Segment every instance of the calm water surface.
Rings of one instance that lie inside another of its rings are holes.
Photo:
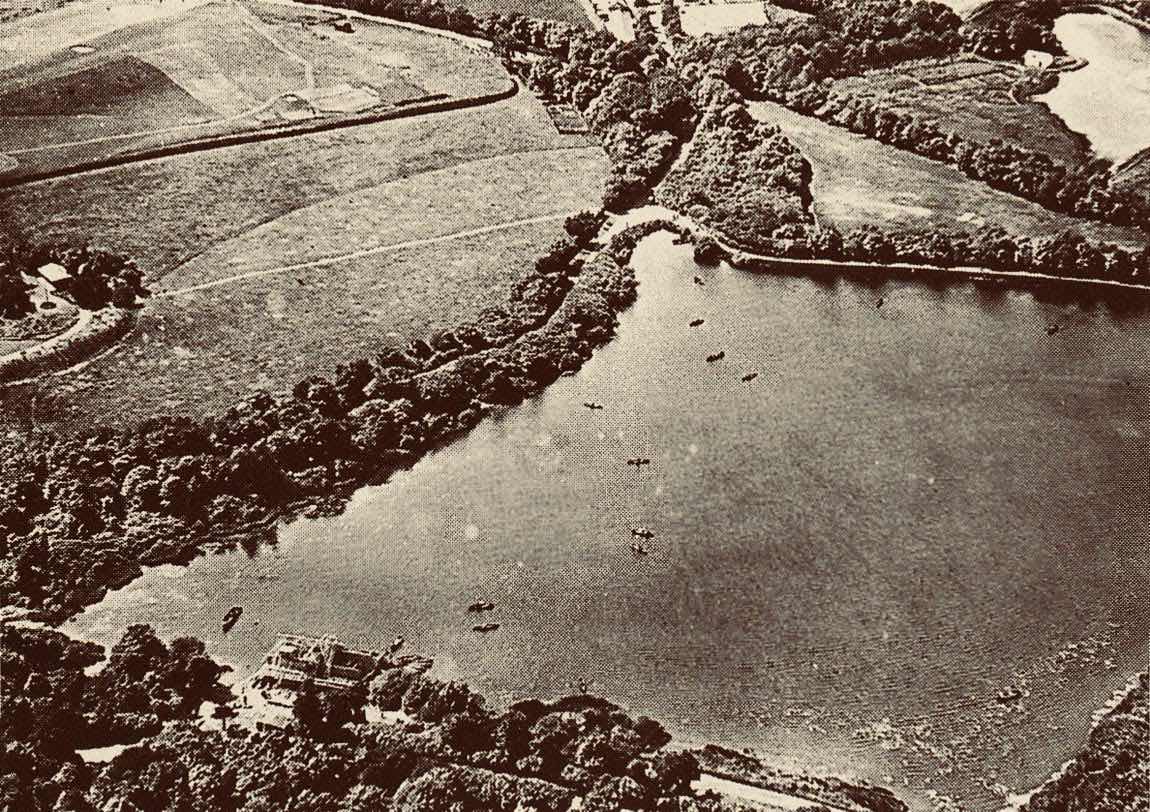
[[[892,284],[877,288],[701,269],[663,234],[644,243],[637,254],[640,301],[621,318],[620,334],[579,372],[381,486],[360,490],[344,516],[287,525],[275,548],[205,557],[187,568],[161,567],[77,618],[71,630],[108,643],[129,621],[153,622],[164,635],[195,633],[241,671],[254,666],[280,630],[338,634],[350,642],[380,647],[402,632],[413,648],[433,655],[442,674],[468,680],[497,701],[529,693],[558,694],[582,679],[634,711],[653,714],[682,736],[753,747],[773,757],[888,782],[922,809],[934,788],[966,800],[969,809],[995,809],[1006,792],[1035,785],[1080,745],[1091,711],[1145,662],[1150,623],[1147,494],[1150,368],[1150,315],[1037,301],[1030,294]],[[486,638],[473,633],[464,606],[480,597],[496,601],[502,629]],[[629,530],[641,525],[656,531],[648,558],[632,557]],[[1031,691],[1019,708],[1004,710],[993,697],[1010,683]],[[246,609],[238,627],[221,637],[219,619],[232,604]],[[624,462],[633,455],[653,460],[640,474]],[[1043,328],[1054,321],[1066,328],[1053,338]],[[709,365],[704,357],[721,349],[727,358]]]
[[[1088,60],[1087,67],[1060,76],[1057,88],[1039,98],[1073,130],[1086,135],[1098,154],[1119,163],[1150,145],[1150,34],[1105,14],[1068,14],[1056,19],[1054,30],[1069,55]]]

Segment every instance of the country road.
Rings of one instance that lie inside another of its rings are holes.
[[[433,237],[401,242],[298,263],[246,272],[174,290],[162,290],[153,294],[153,298],[173,297],[256,278],[317,268],[369,256],[415,248],[458,240],[514,228],[565,219],[571,212],[566,212],[537,216]]]

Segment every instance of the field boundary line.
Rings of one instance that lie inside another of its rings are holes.
[[[442,235],[390,244],[309,261],[246,272],[170,291],[160,291],[153,294],[153,298],[170,298],[247,280],[285,273],[318,268],[337,263],[380,254],[428,246],[482,235],[513,228],[565,219],[570,212],[564,212],[538,216]]]
[[[505,90],[478,96],[428,101],[427,103],[349,117],[317,119],[297,125],[211,136],[184,142],[148,148],[111,157],[95,159],[84,163],[36,171],[6,179],[0,171],[0,189],[11,188],[43,181],[90,173],[146,161],[160,160],[196,152],[313,134],[420,116],[446,113],[493,104],[510,99],[520,91],[517,81],[510,80]]]

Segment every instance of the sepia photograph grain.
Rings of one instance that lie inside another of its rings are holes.
[[[0,812],[1150,812],[1150,0],[0,0]]]

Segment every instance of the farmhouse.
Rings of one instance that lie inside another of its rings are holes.
[[[39,267],[36,272],[39,278],[44,282],[45,286],[53,290],[62,290],[68,287],[72,278],[71,272],[63,266],[57,263],[49,263]]]
[[[1036,50],[1027,50],[1023,56],[1023,63],[1027,68],[1045,69],[1049,68],[1054,62],[1054,56],[1048,52]]]

